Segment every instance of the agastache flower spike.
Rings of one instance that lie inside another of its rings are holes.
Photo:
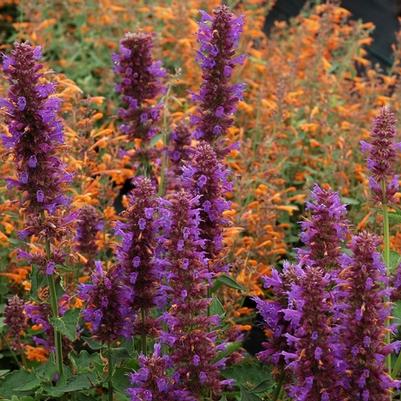
[[[199,226],[200,220],[200,211],[198,207],[199,198],[182,192],[174,194],[170,202],[162,201],[158,213],[161,218],[159,225],[163,232],[160,238],[160,245],[164,251],[160,254],[164,256],[163,263],[166,267],[165,276],[166,285],[163,289],[165,293],[164,299],[170,300],[172,305],[169,311],[162,316],[167,328],[161,335],[161,342],[171,347],[171,360],[178,382],[183,384],[194,396],[198,397],[206,391],[210,391],[217,396],[228,382],[221,380],[219,371],[225,365],[225,360],[214,361],[218,352],[224,345],[216,346],[216,334],[212,327],[219,321],[215,316],[208,316],[209,301],[207,297],[207,288],[211,275],[207,268],[206,261],[202,250],[204,243],[200,236]]]
[[[157,206],[155,188],[150,179],[142,177],[138,177],[133,180],[134,188],[128,196],[128,209],[122,213],[123,220],[117,223],[116,228],[116,234],[122,236],[122,243],[117,250],[117,256],[118,264],[124,277],[125,284],[133,290],[132,296],[130,304],[133,309],[134,313],[141,311],[148,315],[148,311],[155,305],[155,299],[160,273],[153,261],[155,242],[154,222],[156,214],[156,208]],[[136,334],[144,333],[147,334],[155,323],[151,321],[145,322],[136,322]],[[147,327],[138,327],[142,324]]]
[[[120,128],[123,133],[128,135],[131,140],[140,139],[146,143],[156,134],[156,124],[160,118],[161,104],[154,104],[155,99],[164,92],[165,88],[162,84],[162,80],[166,74],[159,61],[154,61],[151,53],[153,45],[152,35],[144,32],[136,32],[134,33],[127,33],[121,41],[118,53],[113,55],[113,61],[115,65],[114,70],[119,77],[119,82],[116,86],[116,91],[121,95],[124,106],[119,111],[119,115],[123,122]]]
[[[191,141],[191,131],[185,123],[179,123],[171,133],[169,137],[168,155],[169,159],[168,178],[168,188],[172,190],[180,188],[181,184],[181,170],[184,163],[188,161],[192,152]]]
[[[371,138],[369,142],[361,141],[361,147],[363,152],[367,154],[367,166],[371,173],[371,176],[369,181],[371,189],[377,202],[390,203],[395,201],[394,196],[397,191],[399,186],[398,181],[398,176],[395,175],[394,167],[397,156],[397,152],[401,149],[401,143],[395,141],[397,135],[396,126],[396,119],[394,114],[389,107],[383,107],[378,115],[374,120],[370,136]]]
[[[43,66],[37,62],[41,56],[40,47],[34,47],[27,43],[15,43],[10,56],[4,56],[3,63],[3,70],[8,79],[10,86],[7,99],[2,99],[0,105],[6,109],[6,120],[11,136],[3,135],[3,144],[12,151],[15,160],[18,179],[8,179],[9,186],[15,186],[25,194],[23,199],[29,214],[37,215],[46,210],[50,213],[54,212],[58,206],[67,204],[68,199],[63,193],[63,185],[71,180],[71,175],[66,172],[65,167],[57,155],[58,148],[63,142],[63,135],[61,121],[56,117],[62,100],[52,96],[55,90],[55,85],[42,83],[43,75],[40,71]]]
[[[327,270],[332,270],[338,268],[342,242],[346,239],[348,228],[348,222],[346,218],[347,211],[345,205],[341,203],[338,193],[331,190],[322,188],[316,184],[313,188],[311,195],[311,200],[307,203],[306,208],[310,213],[310,217],[301,222],[302,233],[301,238],[306,247],[298,250],[298,255],[299,261],[311,265],[317,265]]]
[[[288,321],[284,318],[284,314],[283,310],[288,307],[288,294],[292,285],[295,281],[297,267],[286,262],[284,264],[283,271],[279,272],[279,270],[273,269],[270,277],[264,277],[264,287],[273,293],[273,299],[264,300],[258,297],[252,298],[256,303],[257,309],[264,321],[266,329],[270,332],[270,336],[262,345],[264,350],[256,355],[262,361],[273,365],[277,369],[273,372],[277,375],[281,375],[286,365],[284,358],[283,353],[293,352],[294,347],[289,345],[287,341],[287,334],[293,332]]]
[[[197,59],[202,69],[202,82],[199,93],[193,95],[193,100],[199,105],[197,113],[192,116],[191,120],[196,129],[195,134],[196,139],[203,139],[210,143],[216,143],[219,148],[218,153],[224,152],[218,139],[224,136],[233,122],[232,116],[236,109],[238,101],[242,98],[244,84],[231,84],[230,82],[235,66],[243,62],[245,57],[236,54],[240,35],[244,23],[243,16],[237,17],[232,13],[227,6],[223,5],[215,9],[212,16],[201,10],[201,18],[199,23],[198,40],[200,47],[198,52]]]
[[[76,250],[81,253],[85,256],[91,259],[95,257],[98,250],[98,247],[96,243],[97,235],[103,228],[104,224],[101,218],[99,213],[96,208],[90,205],[85,205],[80,209],[77,217]]]
[[[361,401],[388,401],[391,389],[399,384],[392,380],[386,371],[385,362],[385,357],[398,347],[398,343],[385,344],[386,330],[386,322],[390,315],[390,308],[386,301],[389,295],[388,284],[385,268],[380,255],[376,250],[380,243],[378,237],[366,232],[353,237],[349,248],[353,251],[352,256],[343,256],[343,270],[341,274],[340,290],[342,295],[340,309],[342,313],[341,324],[337,333],[349,377],[345,387],[350,400]]]
[[[103,267],[101,261],[95,261],[95,269],[92,274],[92,284],[82,284],[79,293],[79,297],[84,300],[85,304],[82,314],[85,322],[89,323],[89,330],[93,336],[104,343],[110,344],[122,337],[129,338],[132,333],[132,320],[133,318],[130,306],[130,302],[132,294],[130,288],[125,285],[121,280],[121,271],[114,267],[106,272]]]
[[[144,400],[159,401],[197,401],[197,398],[191,395],[190,391],[183,388],[181,383],[177,381],[177,377],[171,376],[168,372],[172,366],[172,362],[168,355],[161,355],[161,348],[160,344],[156,343],[153,355],[146,357],[142,355],[139,356],[139,369],[130,375],[131,382],[134,387],[127,389],[132,401]]]
[[[209,261],[209,271],[216,273],[226,270],[226,268],[219,260],[223,247],[223,228],[229,224],[229,220],[224,217],[224,212],[229,209],[230,204],[225,198],[226,193],[231,190],[231,185],[228,181],[229,170],[219,161],[211,145],[206,142],[202,141],[193,151],[191,158],[183,167],[182,179],[184,188],[195,196],[199,196],[200,222],[199,228],[201,239],[205,241],[205,245],[204,249],[206,257]]]
[[[295,348],[293,352],[283,352],[288,367],[294,375],[294,383],[288,386],[289,395],[296,401],[343,401],[344,397],[341,393],[336,371],[338,364],[334,351],[335,345],[332,341],[332,333],[330,317],[331,313],[331,296],[327,289],[330,279],[327,273],[317,266],[306,266],[302,269],[299,267],[297,283],[292,284],[289,294],[288,308],[283,311],[286,318],[294,330],[292,334],[287,334],[287,343]]]
[[[25,312],[25,302],[16,295],[9,299],[5,307],[4,313],[5,319],[4,321],[8,328],[7,335],[11,341],[11,347],[15,350],[22,350],[21,337],[27,328],[27,318]]]

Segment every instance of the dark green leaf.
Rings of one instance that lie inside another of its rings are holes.
[[[262,399],[260,397],[244,388],[245,387],[240,387],[241,392],[240,395],[240,401],[262,401]]]
[[[20,371],[15,371],[7,375],[4,380],[0,381],[0,396],[7,398],[20,393],[35,390],[40,384],[40,382],[36,376],[23,370],[18,370]]]
[[[214,284],[213,287],[213,291],[215,291],[223,285],[224,285],[230,288],[236,289],[240,291],[244,291],[245,290],[243,286],[242,286],[238,283],[231,277],[227,275],[223,274],[216,279]]]
[[[80,311],[79,309],[71,309],[66,312],[63,317],[57,318],[51,318],[50,320],[53,326],[63,335],[67,337],[70,341],[74,341],[77,337],[77,329]]]

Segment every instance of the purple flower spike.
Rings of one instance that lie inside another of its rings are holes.
[[[127,33],[121,41],[119,52],[113,56],[113,61],[115,65],[114,70],[119,78],[119,82],[116,87],[117,91],[121,95],[124,106],[119,111],[119,115],[123,122],[120,128],[124,134],[127,134],[131,140],[138,138],[146,142],[156,134],[156,124],[160,118],[161,104],[153,105],[153,100],[165,91],[162,81],[166,74],[160,63],[153,60],[151,52],[153,46],[152,35],[144,32],[137,32],[135,33]]]
[[[364,232],[353,237],[350,246],[353,253],[352,257],[344,256],[343,261],[343,270],[341,274],[339,309],[341,320],[337,333],[339,346],[348,376],[345,389],[352,400],[362,400],[387,401],[392,388],[396,387],[398,383],[390,378],[386,370],[385,363],[386,356],[393,351],[395,344],[385,344],[386,322],[391,312],[386,300],[389,295],[389,291],[385,289],[388,284],[384,265],[380,254],[376,249],[380,243],[379,238],[367,232]]]
[[[200,236],[205,242],[205,254],[209,262],[209,268],[212,273],[217,273],[225,270],[224,266],[219,259],[221,255],[223,246],[222,240],[224,227],[228,225],[229,221],[223,217],[224,211],[228,210],[230,205],[225,198],[225,194],[231,190],[231,185],[227,180],[229,173],[228,169],[219,161],[213,148],[206,142],[202,142],[194,149],[190,160],[184,165],[182,179],[184,188],[195,196],[199,196],[200,220]]]
[[[133,318],[130,303],[132,292],[121,280],[121,272],[117,267],[105,272],[101,263],[98,260],[95,264],[95,269],[92,274],[92,284],[81,284],[79,295],[85,302],[85,306],[83,310],[83,318],[88,323],[91,334],[101,341],[110,344],[122,337],[129,338],[132,334],[132,324]]]
[[[23,333],[27,328],[27,318],[25,312],[25,306],[24,301],[16,295],[9,299],[4,311],[5,321],[4,321],[8,328],[8,336],[11,341],[11,347],[15,350],[22,350],[22,346],[21,339]]]
[[[242,98],[244,84],[229,84],[235,66],[244,62],[244,57],[236,55],[240,35],[244,23],[243,16],[237,17],[224,5],[215,9],[212,17],[202,10],[199,24],[198,39],[200,47],[196,58],[202,69],[202,82],[199,93],[193,95],[193,99],[199,105],[197,113],[192,116],[192,122],[195,128],[195,139],[203,139],[210,143],[215,143],[217,139],[224,136],[233,122],[232,116],[236,110],[238,101]],[[220,152],[221,143],[219,143]]]
[[[160,218],[156,225],[161,228],[157,256],[160,266],[165,266],[165,285],[162,289],[161,298],[168,301],[173,306],[161,317],[167,327],[161,334],[161,342],[171,347],[171,364],[178,381],[198,399],[205,392],[211,391],[217,398],[226,383],[220,378],[220,370],[224,365],[224,360],[215,363],[217,352],[216,339],[217,335],[213,327],[217,322],[215,316],[208,316],[209,299],[207,297],[207,289],[211,275],[208,269],[203,250],[205,242],[201,237],[199,227],[200,220],[199,197],[194,197],[184,192],[173,194],[171,201],[161,200],[158,211]]]
[[[171,359],[166,355],[160,356],[160,344],[156,343],[153,355],[146,357],[142,355],[138,357],[140,368],[129,376],[134,387],[127,389],[132,401],[144,400],[157,401],[196,401],[197,399],[187,390],[183,388],[183,384],[178,381],[176,377],[169,375],[168,372],[172,365]]]
[[[298,258],[302,262],[309,265],[317,265],[327,270],[333,270],[339,268],[339,259],[341,252],[341,246],[345,239],[348,231],[348,222],[346,218],[347,211],[345,205],[341,203],[338,193],[328,189],[323,189],[316,184],[313,188],[311,195],[311,201],[307,203],[306,208],[310,213],[310,218],[301,223],[302,230],[301,239],[306,246],[298,251]]]
[[[367,166],[371,173],[369,181],[371,189],[374,195],[375,202],[390,203],[395,201],[394,195],[398,190],[399,186],[398,182],[398,178],[395,174],[394,168],[397,155],[401,147],[401,143],[396,143],[395,139],[397,135],[396,126],[396,119],[394,114],[389,107],[383,107],[380,111],[379,115],[374,119],[370,135],[371,139],[370,142],[361,141],[361,147],[362,151],[367,154]],[[385,193],[383,193],[383,184],[385,188]]]
[[[343,401],[345,398],[338,381],[337,367],[338,363],[335,356],[335,345],[332,340],[332,330],[330,325],[331,303],[331,295],[326,289],[330,282],[328,274],[325,274],[321,268],[314,266],[305,266],[299,273],[297,283],[292,284],[289,294],[288,307],[284,312],[286,318],[294,328],[293,335],[287,335],[288,345],[295,347],[292,353],[283,352],[288,367],[294,375],[294,383],[288,386],[289,395],[296,401],[320,401],[324,400],[337,401]]]
[[[128,209],[122,214],[123,220],[117,223],[116,228],[116,234],[122,236],[122,243],[117,250],[117,256],[118,264],[124,276],[124,280],[127,286],[131,287],[133,291],[130,304],[135,313],[142,309],[147,316],[149,311],[155,304],[155,298],[161,273],[159,267],[153,262],[155,244],[155,237],[154,220],[156,216],[156,209],[157,205],[155,188],[150,179],[142,177],[138,177],[133,180],[134,188],[128,196]],[[138,335],[142,333],[148,334],[154,324],[150,319],[148,322],[136,322],[135,331]],[[140,327],[142,323],[146,323],[145,327]]]
[[[102,230],[104,224],[101,219],[99,211],[94,207],[90,205],[84,205],[79,211],[77,218],[76,246],[76,250],[91,260],[95,257],[98,250],[98,247],[96,243],[97,233]]]
[[[43,66],[37,62],[40,51],[28,43],[15,43],[11,55],[4,57],[3,70],[10,84],[7,100],[3,99],[0,104],[6,108],[5,118],[11,136],[3,136],[4,145],[12,150],[14,156],[18,178],[17,180],[9,180],[10,185],[16,187],[24,193],[23,201],[28,213],[32,215],[38,215],[45,210],[53,214],[58,206],[66,204],[66,198],[63,194],[63,185],[70,181],[70,176],[66,171],[64,165],[57,156],[58,146],[63,143],[63,135],[61,121],[56,117],[60,106],[60,100],[54,97],[50,97],[55,91],[54,85],[47,86],[47,90],[44,94],[42,81],[44,76],[40,71]]]

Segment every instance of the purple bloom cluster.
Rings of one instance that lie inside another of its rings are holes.
[[[401,142],[395,142],[395,138],[397,134],[396,127],[396,119],[394,114],[389,107],[383,107],[378,115],[374,120],[371,132],[371,142],[361,141],[361,145],[362,151],[368,155],[367,164],[371,174],[369,183],[374,195],[375,201],[386,203],[395,201],[394,196],[399,187],[398,178],[395,174],[394,169],[397,153],[401,148]],[[383,193],[383,185],[385,189],[385,193]]]
[[[172,362],[168,355],[161,355],[161,346],[157,342],[153,355],[149,357],[139,356],[139,362],[140,368],[134,373],[130,375],[131,383],[135,386],[128,389],[128,393],[131,397],[131,401],[141,401],[145,400],[154,401],[195,401],[197,400],[189,391],[184,389],[178,379],[177,375],[173,376],[169,375],[168,371],[172,368]]]
[[[154,255],[155,241],[155,235],[154,222],[156,214],[157,203],[155,189],[150,179],[142,177],[138,177],[133,180],[134,188],[128,196],[128,200],[129,204],[127,210],[122,213],[123,220],[117,223],[115,233],[122,236],[122,243],[117,250],[117,258],[119,267],[125,278],[125,282],[133,291],[131,298],[130,304],[134,312],[141,310],[146,314],[155,304],[155,300],[160,273],[153,260]],[[146,327],[140,327],[140,325],[146,323],[137,321],[135,329],[136,333],[148,333],[152,328],[152,321],[147,322]]]
[[[263,319],[270,334],[268,340],[262,344],[265,349],[256,355],[263,362],[271,364],[277,368],[277,374],[282,372],[285,366],[285,362],[283,352],[290,352],[294,348],[287,343],[287,334],[292,332],[289,322],[285,318],[284,311],[288,306],[288,292],[290,291],[292,283],[296,282],[296,277],[294,273],[294,266],[286,262],[282,272],[278,272],[275,268],[272,271],[271,277],[264,277],[264,287],[272,292],[274,296],[272,300],[263,300],[258,297],[253,298],[256,303],[257,309]]]
[[[37,62],[41,57],[41,47],[34,47],[27,43],[16,43],[10,55],[3,58],[3,70],[8,79],[10,86],[7,99],[1,99],[0,105],[6,109],[6,120],[11,136],[3,135],[3,144],[12,151],[15,160],[18,179],[8,179],[9,185],[16,187],[24,193],[24,200],[28,213],[36,215],[45,210],[53,214],[57,207],[67,203],[68,199],[63,193],[63,185],[71,180],[71,175],[66,172],[64,165],[57,156],[57,152],[59,145],[63,144],[63,136],[62,125],[56,114],[62,101],[58,98],[53,96],[56,86],[52,83],[42,83],[44,75],[40,71],[43,66]]]
[[[119,117],[124,121],[120,128],[123,133],[128,135],[131,140],[138,138],[145,142],[155,135],[156,129],[155,125],[160,118],[161,104],[154,105],[154,100],[165,90],[161,80],[165,77],[165,71],[161,66],[161,62],[154,61],[151,53],[153,45],[152,34],[141,32],[127,33],[121,41],[118,54],[113,54],[114,70],[121,80],[116,86],[116,90],[122,97],[122,101],[125,106],[119,110]]]
[[[131,289],[124,284],[121,279],[121,271],[115,267],[106,272],[103,267],[101,262],[96,261],[94,270],[91,278],[92,284],[82,284],[80,288],[79,295],[85,302],[85,306],[83,310],[83,318],[89,325],[89,330],[96,338],[105,343],[110,344],[122,337],[129,338],[132,333],[132,322],[133,318],[130,303],[132,295]]]
[[[98,248],[96,241],[98,232],[103,229],[104,223],[101,218],[100,214],[96,208],[90,205],[84,205],[79,211],[77,216],[76,241],[76,250],[81,253],[88,258],[93,259],[96,255]]]
[[[225,198],[225,194],[231,189],[231,185],[227,180],[229,173],[228,169],[219,161],[211,145],[206,142],[201,142],[193,151],[191,158],[183,167],[182,179],[184,188],[193,195],[199,197],[200,219],[199,229],[200,231],[200,237],[204,242],[204,249],[206,257],[209,261],[209,271],[216,273],[226,269],[219,259],[223,246],[223,229],[230,223],[223,215],[224,211],[228,210],[230,204]]]
[[[202,249],[205,241],[201,239],[199,227],[200,219],[200,211],[198,207],[199,198],[183,192],[174,194],[170,201],[161,201],[159,209],[159,226],[164,231],[160,239],[161,253],[159,263],[166,267],[165,272],[164,299],[168,300],[172,306],[162,317],[167,329],[161,333],[161,342],[171,347],[171,360],[178,382],[197,396],[207,389],[217,396],[228,382],[220,379],[220,370],[225,364],[224,358],[216,362],[214,360],[219,349],[224,348],[224,344],[220,346],[216,346],[216,333],[212,328],[219,320],[214,316],[208,316],[209,301],[207,297],[207,287],[211,277]]]
[[[178,189],[181,185],[181,175],[182,165],[189,159],[192,152],[191,141],[192,134],[186,123],[180,122],[171,133],[169,137],[168,155],[169,159],[169,168],[168,172],[169,188],[173,190]]]
[[[341,313],[340,327],[338,329],[338,343],[341,344],[342,356],[346,369],[349,373],[346,385],[346,390],[350,400],[371,401],[389,400],[390,389],[397,385],[386,372],[385,365],[385,358],[398,344],[385,344],[386,330],[386,321],[390,315],[390,309],[386,301],[389,295],[388,284],[385,268],[380,253],[375,250],[380,243],[378,237],[366,232],[353,236],[350,246],[353,256],[343,256],[343,269],[339,285],[342,304],[338,305]]]
[[[15,350],[22,350],[21,337],[23,334],[27,327],[27,318],[25,312],[25,302],[16,295],[15,295],[9,299],[5,307],[4,314],[5,319],[4,321],[8,328],[7,334],[11,341],[11,347]]]
[[[341,254],[341,246],[346,237],[348,230],[348,222],[346,218],[347,211],[345,205],[341,203],[338,193],[328,189],[324,189],[316,184],[313,188],[311,195],[311,201],[307,203],[306,208],[310,213],[310,218],[301,223],[302,232],[300,237],[306,247],[298,250],[298,257],[301,262],[310,265],[317,265],[327,270],[332,270],[338,268],[339,264],[339,258]]]
[[[202,82],[199,93],[192,96],[199,106],[197,113],[190,119],[195,128],[195,139],[203,139],[210,143],[215,143],[218,138],[223,137],[233,122],[232,116],[236,109],[238,101],[242,98],[244,84],[229,84],[236,65],[243,63],[244,55],[236,55],[237,48],[244,21],[243,16],[236,17],[227,6],[223,5],[214,10],[212,16],[201,10],[201,18],[199,23],[198,40],[200,48],[197,54],[197,59],[202,69]]]
[[[288,344],[294,347],[294,352],[283,352],[289,369],[294,373],[294,383],[289,386],[289,394],[295,401],[343,401],[344,399],[339,386],[337,376],[337,363],[334,352],[335,346],[332,342],[331,313],[332,306],[331,295],[327,290],[330,280],[329,275],[317,266],[307,266],[303,268],[297,267],[298,278],[297,283],[292,285],[289,293],[288,308],[284,310],[285,316],[294,330],[293,334],[286,333]]]
[[[43,333],[41,337],[37,336],[33,336],[32,338],[37,346],[42,346],[49,351],[53,351],[54,345],[54,332],[52,327],[49,321],[51,315],[51,311],[49,303],[26,303],[25,306],[25,311],[26,315],[29,319],[34,325],[38,325]]]

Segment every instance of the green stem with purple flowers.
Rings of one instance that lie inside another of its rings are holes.
[[[64,376],[63,375],[63,361],[62,342],[62,338],[61,334],[53,324],[54,334],[55,356],[55,361],[60,377]],[[49,290],[50,305],[52,313],[54,319],[59,319],[58,302],[55,278],[54,273],[47,276],[48,280]],[[51,254],[50,243],[47,239],[45,245],[47,259],[50,260]]]
[[[385,181],[382,181],[382,186],[383,200],[382,204],[383,208],[383,234],[384,256],[384,260],[388,274],[390,266],[390,242],[389,225],[389,221],[388,208],[386,196],[386,185]],[[391,376],[391,354],[389,354],[386,359],[387,363],[387,367],[389,375]],[[386,336],[386,341],[389,345],[391,342],[391,334],[389,330]],[[389,320],[388,318],[386,326],[389,326]]]

